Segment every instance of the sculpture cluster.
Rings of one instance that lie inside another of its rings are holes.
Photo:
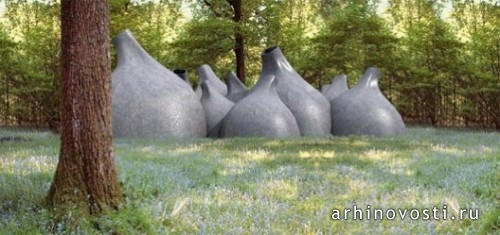
[[[379,74],[375,68],[369,68],[355,87],[348,89],[346,75],[336,76],[331,85],[323,87],[322,92],[318,91],[304,80],[292,67],[277,47],[266,49],[262,55],[262,73],[256,85],[249,91],[233,72],[227,75],[224,84],[206,64],[198,68],[199,84],[194,92],[191,87],[185,70],[169,71],[144,51],[128,30],[119,34],[113,41],[118,57],[118,63],[112,75],[112,100],[113,134],[117,137],[242,137],[249,136],[282,137],[360,134],[364,135],[387,136],[406,133],[406,129],[399,113],[382,94],[378,87]]]

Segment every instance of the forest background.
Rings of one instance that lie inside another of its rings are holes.
[[[322,85],[330,83],[334,75],[347,73],[350,85],[354,84],[367,67],[374,66],[382,71],[380,86],[383,92],[396,107],[407,123],[437,126],[458,126],[500,130],[500,0],[390,0],[386,1],[368,0],[167,0],[109,0],[111,12],[111,38],[126,29],[130,29],[140,43],[152,56],[169,69],[186,68],[193,83],[197,80],[196,68],[203,64],[209,64],[221,78],[233,70],[250,88],[259,77],[261,68],[260,55],[265,48],[278,45],[298,73],[311,84],[319,89]],[[57,129],[59,125],[60,81],[60,3],[56,0],[0,0],[0,125]]]

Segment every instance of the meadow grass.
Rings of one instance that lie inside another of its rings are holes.
[[[406,136],[390,138],[379,138],[358,136],[284,139],[250,138],[218,139],[114,139],[115,155],[120,179],[124,187],[125,203],[121,211],[99,218],[78,218],[70,213],[64,220],[53,220],[51,212],[40,205],[48,189],[57,164],[59,137],[48,132],[0,130],[0,136],[18,136],[27,141],[6,141],[0,144],[0,234],[395,234],[500,234],[500,133],[466,132],[425,128],[411,128]],[[342,211],[355,205],[359,208],[404,209],[447,208],[448,218],[459,215],[461,207],[479,210],[478,219],[468,218],[462,220],[442,220],[423,219],[411,220],[407,214],[405,219],[359,220],[332,220],[332,210],[337,209]]]

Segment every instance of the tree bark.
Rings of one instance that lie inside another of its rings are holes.
[[[245,48],[244,50],[245,42],[243,34],[241,32],[240,33],[243,15],[242,8],[242,0],[229,0],[234,12],[233,20],[237,25],[235,35],[235,44],[234,51],[236,59],[236,74],[239,79],[245,84],[246,77],[245,56]]]
[[[111,118],[111,74],[109,56],[109,13],[107,0],[61,0],[62,52],[62,81],[61,114],[61,146],[59,160],[54,178],[46,199],[47,204],[63,212],[73,208],[81,210],[86,214],[102,214],[118,208],[122,200],[122,196],[113,157]]]

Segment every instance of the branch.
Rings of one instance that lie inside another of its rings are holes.
[[[216,6],[208,0],[203,0],[203,2],[210,10],[215,16],[221,18],[225,18],[232,17],[232,12],[228,12],[223,8],[217,8],[217,6]],[[232,0],[226,0],[230,5],[231,9],[233,6],[230,2]]]
[[[208,8],[214,13],[216,17],[223,17],[223,15],[215,9],[215,8],[212,3],[211,3],[207,0],[203,0],[203,1]]]

